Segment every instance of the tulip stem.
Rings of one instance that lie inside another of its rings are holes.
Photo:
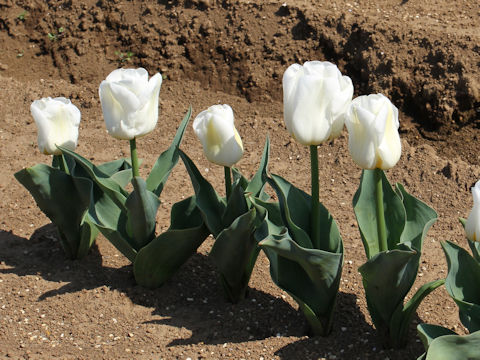
[[[61,170],[67,174],[70,175],[69,169],[65,159],[63,155],[63,154],[59,155],[54,155],[54,158],[56,158],[56,162],[57,162]]]
[[[311,172],[311,235],[311,239],[313,244],[319,244],[320,236],[320,231],[318,219],[319,215],[319,181],[318,158],[318,152],[317,145],[310,145]]]
[[[231,168],[226,166],[224,166],[225,180],[226,198],[228,202],[229,199],[231,194],[232,188],[231,172]]]
[[[374,170],[375,188],[376,214],[377,224],[377,230],[379,242],[379,250],[380,252],[388,250],[388,246],[386,228],[385,216],[383,198],[383,184],[382,180],[383,176],[383,171],[377,168]]]
[[[134,138],[130,140],[131,160],[132,171],[133,177],[137,177],[140,176],[139,173],[139,169],[137,152],[136,145],[136,139]]]

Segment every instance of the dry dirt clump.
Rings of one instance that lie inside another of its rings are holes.
[[[159,123],[154,132],[138,141],[144,176],[170,141],[190,103],[196,113],[215,103],[231,104],[246,151],[238,166],[247,177],[256,170],[266,135],[270,134],[272,149],[270,170],[309,191],[308,150],[293,141],[283,126],[281,77],[291,63],[317,59],[335,62],[353,80],[356,95],[381,92],[390,97],[402,112],[400,120],[403,151],[400,163],[386,175],[437,210],[440,217],[427,236],[417,286],[445,276],[447,268],[439,241],[451,240],[467,247],[458,217],[466,217],[472,205],[469,189],[480,178],[479,137],[480,105],[480,2],[465,0],[410,1],[406,0],[308,2],[304,1],[188,0],[181,1],[97,0],[76,1],[0,0],[0,141],[0,197],[0,358],[29,359],[160,359],[399,359],[415,359],[423,350],[412,326],[408,348],[396,351],[379,347],[367,310],[358,267],[366,260],[350,202],[359,182],[360,171],[349,158],[346,135],[319,148],[321,199],[337,220],[345,245],[345,263],[333,334],[327,338],[306,338],[304,321],[294,301],[270,281],[267,258],[261,256],[253,273],[249,300],[235,306],[224,302],[216,282],[215,271],[207,256],[213,240],[209,239],[169,283],[154,291],[135,286],[129,263],[102,236],[87,259],[76,261],[65,260],[49,220],[39,211],[29,194],[12,177],[20,168],[51,160],[37,151],[36,129],[28,109],[33,100],[47,96],[67,96],[83,111],[78,153],[98,163],[128,155],[128,144],[106,136],[98,97],[98,85],[114,68],[143,66],[152,74],[158,71],[164,75]],[[421,304],[415,321],[439,324],[463,333],[456,307],[444,289],[438,289]],[[167,227],[170,205],[193,192],[182,164],[177,166],[165,188],[158,219],[158,233]],[[221,190],[222,170],[205,161],[198,142],[189,128],[182,146],[210,181]]]

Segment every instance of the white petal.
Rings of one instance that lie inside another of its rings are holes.
[[[229,167],[236,163],[241,157],[243,153],[243,145],[239,135],[234,126],[234,121],[233,112],[230,106],[226,105],[215,105],[198,114],[193,123],[194,131],[202,144],[205,155],[210,162]]]
[[[474,204],[472,209],[468,217],[465,227],[466,234],[468,239],[472,241],[480,241],[480,181],[475,184],[475,185],[472,189],[473,200]]]
[[[297,141],[304,145],[313,145],[320,144],[329,138],[331,129],[329,121],[326,117],[326,107],[329,101],[321,97],[325,95],[323,91],[324,87],[324,81],[316,75],[309,75],[301,78],[298,83],[294,99],[294,107],[292,119],[292,133]]]
[[[371,131],[369,131],[369,127],[364,125],[372,122],[373,118],[368,112],[362,114],[362,109],[358,107],[353,102],[346,117],[346,124],[349,135],[349,149],[353,160],[363,169],[374,169],[376,161],[374,140],[373,142]],[[359,110],[361,114],[359,116]]]
[[[99,88],[99,95],[101,102],[102,110],[107,130],[110,135],[118,139],[132,140],[135,136],[134,131],[126,129],[122,124],[128,116],[119,102],[114,99],[111,89],[111,84],[107,81],[102,81]]]
[[[61,153],[57,146],[63,146],[73,151],[77,145],[78,135],[78,127],[80,122],[81,114],[77,107],[71,103],[71,101],[65,98],[42,98],[44,99],[34,101],[31,106],[31,112],[36,124],[38,128],[38,143],[40,151],[46,154],[59,154]]]

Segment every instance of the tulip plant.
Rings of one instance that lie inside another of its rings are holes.
[[[469,331],[471,335],[461,336],[450,330],[437,325],[421,324],[417,327],[418,332],[427,352],[418,359],[426,359],[444,360],[451,359],[465,360],[480,358],[480,281],[480,245],[478,241],[480,233],[480,180],[472,189],[473,200],[474,204],[467,220],[461,218],[460,220],[465,229],[467,240],[472,252],[473,256],[456,244],[448,241],[442,243],[448,266],[448,273],[445,284],[447,291],[459,308],[459,316],[462,323]]]
[[[196,250],[208,234],[193,196],[172,206],[170,228],[159,236],[155,236],[156,215],[160,202],[158,198],[172,169],[179,160],[179,146],[191,115],[191,109],[184,118],[169,149],[160,155],[146,181],[139,176],[139,164],[135,139],[151,132],[155,127],[158,117],[158,99],[162,78],[158,73],[149,80],[147,70],[141,69],[116,69],[100,84],[99,93],[106,125],[109,134],[118,139],[130,141],[131,156],[129,160],[121,159],[97,166],[75,152],[81,115],[79,110],[65,98],[35,100],[30,109],[39,130],[38,135],[39,148],[43,153],[54,155],[52,167],[41,164],[20,171],[14,175],[32,194],[39,206],[58,228],[62,245],[67,255],[72,258],[79,258],[86,255],[99,231],[134,264],[135,279],[139,284],[150,287],[159,286],[171,276]],[[124,189],[130,181],[134,190],[130,194]]]
[[[257,200],[257,204],[267,209],[267,217],[266,236],[259,244],[270,260],[270,270],[273,281],[295,299],[306,318],[313,334],[325,336],[329,334],[332,328],[333,311],[335,306],[343,264],[343,243],[335,221],[319,200],[318,145],[339,136],[344,124],[344,113],[353,96],[353,86],[350,78],[342,75],[336,66],[328,62],[307,62],[302,66],[298,64],[291,65],[283,75],[284,115],[287,129],[299,143],[310,147],[311,159],[311,184],[312,196],[297,188],[280,176],[271,173],[269,183],[277,193],[279,200],[279,205]]]
[[[77,147],[78,132],[81,116],[79,109],[66,98],[44,98],[33,102],[31,106],[31,112],[38,129],[38,145],[41,152],[47,155],[53,155],[53,161],[52,166],[40,164],[21,170],[15,174],[16,179],[31,193],[40,209],[47,215],[58,230],[60,242],[67,257],[75,259],[84,257],[88,252],[97,235],[98,231],[86,215],[92,199],[88,194],[93,188],[92,182],[84,178],[81,168],[75,167],[75,163],[67,161],[56,145],[60,145],[73,150]],[[108,173],[115,173],[128,166],[125,161],[120,160],[115,162],[101,165],[102,170]]]
[[[208,230],[216,240],[209,255],[219,272],[219,280],[226,298],[229,302],[236,303],[246,297],[248,290],[248,283],[260,250],[257,245],[257,231],[265,216],[265,211],[255,206],[251,199],[258,197],[265,200],[269,197],[264,191],[269,153],[269,142],[267,138],[259,168],[253,178],[249,181],[233,166],[241,157],[243,153],[243,144],[234,124],[233,110],[227,105],[214,105],[199,114],[195,119],[193,125],[194,131],[202,144],[205,155],[212,163],[223,166],[225,175],[225,197],[221,197],[214,188],[201,174],[193,162],[184,152],[180,154],[190,176],[195,193],[196,205],[200,212]]]
[[[362,276],[367,300],[367,304],[372,320],[387,346],[402,347],[406,344],[408,328],[413,314],[424,297],[439,286],[443,284],[444,280],[437,280],[423,285],[405,305],[404,299],[415,281],[419,265],[423,240],[428,230],[437,218],[436,212],[427,205],[409,194],[402,185],[397,183],[394,191],[383,171],[394,166],[400,158],[401,144],[398,132],[398,110],[384,95],[375,95],[361,96],[353,100],[347,113],[346,125],[349,133],[349,148],[353,159],[363,170],[359,188],[354,196],[353,205],[368,261],[358,269]]]

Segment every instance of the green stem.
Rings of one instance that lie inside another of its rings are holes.
[[[134,138],[130,140],[131,160],[132,169],[133,177],[137,177],[139,176],[139,172],[138,159],[136,145],[136,139]]]
[[[318,152],[317,145],[310,145],[311,174],[311,239],[313,244],[318,244],[320,239],[320,231],[318,219],[319,215],[319,179],[318,160]]]
[[[227,202],[230,197],[232,189],[231,171],[230,167],[226,167],[225,165],[224,169],[225,177],[225,182],[226,196]]]
[[[374,170],[375,184],[375,190],[376,212],[377,226],[377,230],[379,241],[379,250],[380,252],[388,250],[386,227],[384,207],[383,198],[383,183],[382,185],[383,171],[378,168]]]
[[[63,155],[63,154],[59,155],[54,155],[54,156],[56,159],[56,161],[59,165],[61,170],[67,174],[70,175],[70,173],[65,159]]]

